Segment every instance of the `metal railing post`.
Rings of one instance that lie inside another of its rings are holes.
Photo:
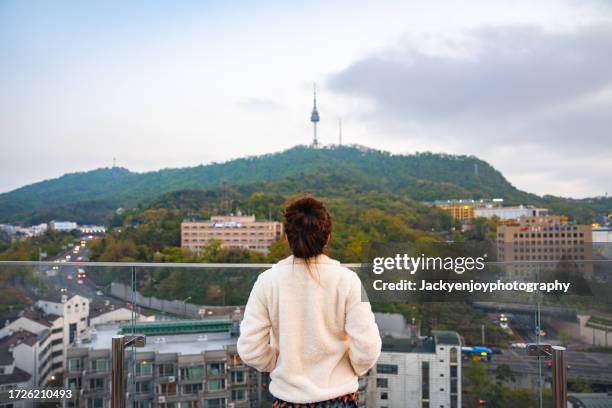
[[[564,347],[554,346],[552,348],[552,386],[553,408],[567,408],[568,401],[567,396],[567,365],[565,353],[566,349]]]
[[[125,336],[113,336],[112,340],[111,359],[112,357],[111,378],[111,408],[125,408],[125,371],[124,373],[125,365]]]
[[[140,335],[132,335],[128,336],[120,335],[112,337],[111,357],[112,361],[111,366],[111,408],[126,408],[125,373],[125,350],[127,346],[144,347],[146,342],[144,336]]]

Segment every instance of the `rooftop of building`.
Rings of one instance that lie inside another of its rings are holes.
[[[120,334],[135,333],[149,335],[170,335],[200,333],[211,333],[230,332],[234,325],[232,321],[228,319],[208,319],[204,320],[191,320],[169,321],[138,322],[133,326],[129,324],[120,325]]]
[[[191,355],[200,354],[205,351],[216,350],[222,350],[229,345],[235,345],[237,341],[237,336],[232,336],[229,331],[224,332],[210,333],[188,333],[184,334],[150,335],[147,336],[147,344],[142,348],[137,349],[141,352],[174,353],[185,355]],[[122,328],[118,325],[98,325],[96,329],[90,331],[88,340],[82,340],[78,347],[99,350],[110,349],[113,336],[120,334]]]
[[[440,345],[461,346],[461,341],[458,333],[453,331],[432,331],[431,336],[423,337],[418,337],[414,336],[409,338],[404,337],[400,338],[389,336],[382,337],[382,351],[387,352],[416,353],[435,353],[436,347]]]
[[[279,223],[278,221],[268,220],[257,220],[255,215],[245,215],[239,214],[235,215],[221,215],[211,216],[211,218],[207,220],[195,217],[188,219],[183,220],[183,223],[192,223],[205,224],[216,227],[240,227],[244,224],[248,224],[275,223]]]
[[[25,382],[30,381],[31,375],[24,371],[20,369],[15,367],[11,374],[0,374],[0,385],[16,384]]]
[[[11,364],[14,360],[12,351],[12,347],[16,346],[20,344],[26,344],[30,346],[34,345],[39,337],[35,334],[25,330],[19,330],[0,339],[0,365],[7,365]]]
[[[46,314],[41,310],[33,307],[25,310],[24,311],[21,316],[28,319],[47,327],[51,327],[54,321],[61,317],[61,316],[53,314]]]

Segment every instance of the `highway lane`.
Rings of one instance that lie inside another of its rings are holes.
[[[570,381],[581,379],[586,381],[612,385],[612,354],[602,353],[592,353],[572,351],[567,351],[566,356],[569,366],[568,373],[568,377]],[[523,349],[504,349],[502,354],[495,354],[490,364],[490,369],[493,370],[498,366],[504,364],[508,365],[517,374],[530,374],[537,375],[538,371],[538,364],[542,364],[542,371],[545,378],[550,377],[550,369],[546,367],[546,361],[538,362],[537,358],[528,357]]]

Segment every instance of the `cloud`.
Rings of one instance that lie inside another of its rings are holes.
[[[572,156],[572,165],[581,169],[588,180],[589,172],[601,171],[602,159],[612,157],[612,146],[609,142],[612,125],[612,23],[581,26],[571,31],[548,31],[533,25],[514,25],[480,28],[462,33],[452,40],[465,39],[456,52],[435,52],[419,49],[413,41],[406,41],[392,49],[365,56],[329,78],[328,87],[340,95],[369,99],[373,107],[366,115],[371,123],[390,132],[389,137],[410,138],[418,145],[429,138],[433,150],[460,144],[471,147],[469,153],[479,155],[495,164],[508,161],[492,153],[508,146],[514,151],[523,151],[524,155],[557,172],[548,175],[550,185],[557,184],[567,176],[576,177],[576,168],[560,168],[555,163]],[[611,183],[598,176],[589,180],[594,191],[612,188]],[[510,166],[509,170],[525,181],[530,178],[523,173],[530,169],[523,158],[521,166]],[[544,179],[535,176],[522,187],[541,193]],[[608,173],[612,171],[612,161],[604,160]],[[540,149],[546,149],[546,156],[539,155]]]

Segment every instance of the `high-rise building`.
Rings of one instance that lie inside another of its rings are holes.
[[[210,239],[216,239],[221,241],[224,248],[247,249],[267,253],[271,244],[283,237],[283,228],[282,223],[275,221],[257,221],[254,216],[214,216],[208,221],[186,220],[181,223],[181,247],[196,251],[200,250],[207,244]]]

